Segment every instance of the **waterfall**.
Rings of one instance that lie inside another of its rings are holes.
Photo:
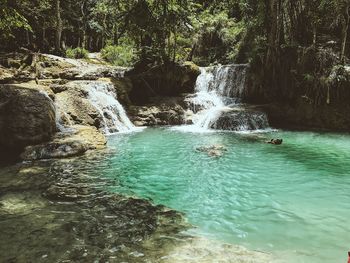
[[[115,89],[112,83],[100,81],[90,81],[85,83],[88,94],[88,98],[93,106],[94,106],[100,115],[102,119],[103,130],[107,134],[118,132],[128,132],[136,130],[136,128],[130,120],[127,115],[122,105],[118,101],[115,93]]]
[[[194,125],[186,126],[185,130],[198,131],[207,131],[213,129],[220,129],[241,131],[244,130],[253,130],[262,129],[268,127],[267,115],[258,111],[247,108],[241,103],[241,99],[244,95],[246,84],[246,77],[247,65],[239,64],[237,65],[222,65],[218,66],[201,68],[201,74],[198,76],[195,88],[195,94],[190,96],[186,99],[189,109],[187,115]]]

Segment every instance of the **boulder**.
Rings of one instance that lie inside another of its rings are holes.
[[[32,146],[26,147],[25,151],[21,154],[21,158],[28,161],[44,159],[65,158],[83,155],[83,154],[89,150],[99,149],[103,149],[106,145],[107,142],[105,136],[99,132],[96,128],[93,127],[76,125],[72,127],[69,132],[61,133],[56,134],[55,138],[51,142],[43,144]]]
[[[184,93],[193,93],[197,77],[200,73],[199,67],[190,62],[183,63],[185,64],[169,63],[161,65],[152,66],[136,65],[135,68],[130,71],[125,73],[125,76],[131,79],[133,88],[130,93],[130,98],[133,104],[142,105],[149,103],[150,98],[158,96],[178,96]]]
[[[230,110],[222,113],[222,114],[212,126],[211,128],[220,130],[239,131],[254,130],[263,129],[269,127],[269,124],[267,116],[264,112],[250,109],[248,108],[234,108]]]
[[[60,120],[60,124],[67,126],[76,125],[74,124],[82,125],[93,126],[97,128],[101,128],[102,123],[102,119],[100,115],[92,104],[88,97],[88,92],[79,82],[77,83],[72,82],[65,85],[54,85],[54,91],[58,92],[56,95],[56,104],[58,112],[58,119]]]
[[[25,85],[0,85],[0,146],[7,151],[14,153],[21,151],[24,147],[44,142],[50,140],[56,131],[56,117],[54,104],[51,98],[44,92],[37,89],[37,87],[30,88]]]
[[[151,126],[174,125],[180,125],[185,124],[184,97],[157,97],[151,99],[151,103],[144,106],[136,106],[130,107],[130,112],[132,120],[136,126]]]

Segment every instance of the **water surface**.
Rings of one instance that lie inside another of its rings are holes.
[[[109,190],[151,199],[156,203],[165,205],[183,212],[190,223],[197,227],[190,231],[195,234],[226,242],[245,246],[250,249],[271,252],[282,261],[289,262],[345,262],[350,245],[350,225],[348,221],[350,214],[350,150],[350,135],[338,134],[303,132],[277,132],[254,134],[220,133],[207,133],[201,134],[187,133],[166,129],[149,129],[139,133],[110,136],[109,145],[117,153],[110,155],[99,172],[104,176],[113,179],[115,183]],[[195,148],[210,145],[223,145],[228,149],[221,158],[214,158],[203,152],[199,152]],[[264,141],[281,136],[284,140],[284,144],[280,146],[269,145]]]

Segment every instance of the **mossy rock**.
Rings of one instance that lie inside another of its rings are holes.
[[[191,62],[186,62],[182,64],[176,63],[168,63],[160,65],[146,65],[142,63],[137,64],[134,69],[133,69],[125,74],[131,80],[133,88],[130,94],[130,98],[132,102],[140,105],[147,103],[151,97],[160,96],[178,96],[184,93],[193,93],[197,77],[200,73],[199,67]]]

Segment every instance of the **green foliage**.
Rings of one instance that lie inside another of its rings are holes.
[[[314,81],[314,76],[310,74],[307,73],[302,76],[304,76],[304,80],[307,82],[311,82]]]
[[[235,18],[230,17],[228,8],[225,9],[227,10],[211,11],[207,9],[197,15],[192,17],[192,25],[194,26],[195,40],[198,46],[197,55],[199,55],[197,62],[201,64],[205,64],[221,62],[232,62],[237,55],[241,39],[245,31],[245,25],[243,21],[239,21]]]
[[[132,66],[135,60],[135,52],[133,47],[129,45],[124,44],[122,45],[108,45],[101,50],[101,54],[104,59],[110,63],[117,66],[126,66],[124,67]]]
[[[79,48],[68,48],[66,51],[66,56],[67,58],[80,59],[87,59],[89,54],[89,53],[86,49],[78,47]]]
[[[16,11],[15,9],[0,5],[0,30],[2,37],[7,38],[14,38],[13,31],[17,29],[22,29],[20,28],[30,31],[32,31],[31,27],[28,23],[27,19]]]
[[[95,51],[103,49],[107,60],[119,65],[132,63],[137,53],[138,59],[161,63],[172,60],[181,61],[191,59],[203,65],[215,63],[230,63],[235,61],[248,62],[257,55],[263,57],[265,53],[273,53],[286,45],[305,46],[320,44],[330,39],[338,41],[337,48],[348,56],[350,50],[346,33],[349,29],[348,15],[349,11],[349,0],[263,0],[227,0],[223,1],[201,0],[72,0],[60,0],[59,16],[55,13],[57,0],[0,0],[0,49],[22,46],[37,48],[44,52],[50,52],[58,45],[55,40],[62,36],[61,46],[80,47]],[[84,52],[69,50],[67,56],[76,57],[85,56]]]

